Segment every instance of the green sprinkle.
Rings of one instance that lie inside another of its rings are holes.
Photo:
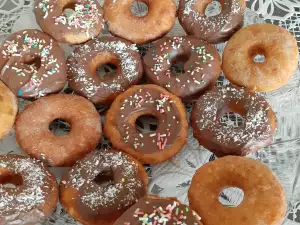
[[[188,207],[185,208],[186,212],[190,211],[189,210]]]
[[[171,127],[171,124],[168,124],[168,127]]]

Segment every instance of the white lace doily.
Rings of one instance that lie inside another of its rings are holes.
[[[300,225],[300,183],[298,177],[300,173],[300,78],[298,70],[288,84],[279,90],[266,94],[266,97],[276,113],[278,120],[278,130],[273,143],[265,149],[250,156],[255,158],[266,164],[276,173],[284,187],[286,192],[288,204],[288,212],[283,225]],[[192,136],[192,132],[190,128],[187,143],[183,150],[175,157],[171,160],[162,164],[146,168],[150,177],[149,192],[153,194],[158,194],[162,196],[176,196],[182,201],[187,203],[187,192],[194,172],[202,165],[207,162],[215,159],[214,155],[199,146],[197,142]],[[299,28],[300,22],[299,0],[255,0],[247,3],[252,10],[256,11],[271,22],[285,27],[299,38],[300,34]],[[0,0],[0,42],[4,40],[7,35],[15,31],[27,28],[39,28],[35,21],[35,18],[32,12],[32,5],[35,0]],[[48,225],[79,224],[67,215],[59,204],[57,209],[49,219],[43,223]],[[0,154],[12,152],[22,154],[15,140],[14,131],[12,131],[4,140],[0,141]],[[234,190],[233,191],[225,192],[221,195],[225,204],[232,205],[239,201],[242,197],[238,191]],[[251,10],[247,10],[245,16],[245,25],[256,23],[264,23],[263,19]],[[176,25],[168,35],[172,36],[177,35],[184,35],[184,32],[177,22]],[[59,132],[63,132],[69,128],[59,121],[54,128]],[[59,180],[61,174],[67,169],[55,168],[51,168]],[[217,85],[227,85],[230,83],[222,76],[218,81]],[[142,129],[149,129],[149,122],[142,121]],[[225,44],[216,45],[219,52],[222,54]],[[140,47],[141,53],[144,53],[151,44]],[[67,54],[72,51],[72,47],[63,46]],[[109,146],[107,140],[103,138],[101,146]],[[20,108],[29,103],[20,99]],[[136,6],[134,11],[141,12],[143,8]],[[186,105],[187,111],[190,112],[192,103]],[[66,88],[65,92],[69,93],[72,91]],[[99,113],[106,109],[100,107]],[[278,8],[283,11],[278,14]],[[227,121],[233,118],[228,117]],[[103,4],[103,0],[99,1]],[[107,31],[104,35],[108,35]]]

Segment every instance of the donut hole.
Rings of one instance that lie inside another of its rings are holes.
[[[250,57],[254,63],[264,63],[266,60],[266,55],[265,50],[261,47],[257,46],[253,46],[255,47],[250,48],[249,53]]]
[[[219,121],[222,125],[227,126],[235,127],[239,127],[244,123],[244,119],[243,116],[238,113],[234,112],[225,112],[219,119]]]
[[[109,168],[109,169],[102,171],[94,178],[93,182],[99,185],[104,186],[109,186],[114,184],[114,176],[113,172],[111,168]]]
[[[65,136],[70,132],[71,126],[66,120],[62,119],[54,119],[49,125],[49,130],[56,136]]]
[[[23,179],[21,175],[13,173],[10,171],[6,171],[4,174],[0,173],[1,174],[0,179],[0,183],[3,187],[8,188],[17,188],[19,186],[23,185]]]
[[[130,9],[131,12],[134,16],[139,17],[143,17],[147,15],[148,13],[148,6],[145,2],[141,1],[134,1],[131,6]]]
[[[98,77],[99,76],[102,80],[103,79],[106,77],[115,75],[118,68],[115,64],[111,63],[105,63],[107,64],[103,64],[99,65],[96,69],[96,73]]]
[[[171,71],[176,75],[184,74],[185,72],[185,66],[186,62],[188,62],[191,56],[191,53],[189,52],[187,53],[185,53],[179,54],[173,57],[171,55]],[[190,66],[192,66],[191,64]]]
[[[222,5],[219,1],[215,0],[212,1],[208,4],[206,5],[204,13],[206,17],[211,17],[216,16],[220,14],[222,10]]]
[[[40,57],[33,54],[27,54],[23,56],[23,63],[32,70],[38,71],[40,69],[41,65],[41,59]]]
[[[71,2],[67,4],[63,7],[63,15],[64,15],[68,18],[76,13],[75,11],[76,3],[77,2]]]
[[[226,207],[235,207],[239,206],[242,202],[244,198],[244,192],[242,189],[235,187],[230,187],[223,189],[223,190],[219,195],[218,199],[221,204]]]
[[[158,126],[158,120],[155,116],[148,114],[144,115],[142,115],[137,118],[135,122],[135,124],[136,130],[143,134],[151,133],[156,131]]]

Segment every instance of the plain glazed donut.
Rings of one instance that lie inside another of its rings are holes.
[[[298,51],[297,42],[294,36],[285,29],[276,25],[268,24],[254,24],[246,27],[242,29],[233,36],[227,44],[224,50],[222,66],[223,71],[227,79],[231,82],[236,85],[245,87],[252,91],[263,92],[268,92],[279,88],[287,83],[294,73],[298,65]],[[258,55],[265,55],[265,62],[254,62],[254,57]]]
[[[191,118],[191,122],[194,132],[194,136],[202,146],[206,148],[217,156],[220,157],[227,155],[237,155],[244,156],[260,149],[266,146],[272,142],[272,138],[275,132],[277,123],[275,114],[265,99],[261,96],[247,91],[246,89],[234,87],[224,87],[222,88],[215,88],[202,95],[192,109]],[[240,114],[243,118],[243,122],[239,127],[235,127],[228,125],[222,125],[219,120],[224,114],[230,112],[235,112]]]
[[[18,101],[16,97],[4,83],[0,81],[0,140],[4,137],[9,133],[15,122],[15,120],[18,110]]]
[[[154,47],[150,48],[143,59],[146,76],[149,82],[165,87],[167,90],[185,100],[190,100],[197,97],[207,90],[212,88],[215,84],[221,71],[221,60],[218,51],[211,45],[204,41],[198,39],[192,36],[185,37],[175,37],[162,39],[155,43]],[[180,58],[189,60],[184,63],[184,74],[178,75],[171,70],[171,65]]]
[[[180,23],[186,32],[187,34],[194,35],[198,38],[207,41],[213,44],[228,41],[232,35],[241,28],[243,24],[245,4],[245,0],[228,0],[220,1],[222,8],[221,12],[217,15],[213,16],[209,16],[205,15],[205,10],[208,5],[213,1],[211,0],[180,0],[179,5],[178,14],[178,18]]]
[[[68,59],[67,63],[68,67],[68,72],[69,86],[77,93],[87,98],[96,104],[100,103],[105,104],[111,103],[117,95],[129,88],[131,86],[139,82],[142,76],[143,70],[142,64],[138,50],[134,44],[119,38],[111,37],[104,37],[92,40],[82,46],[78,47]],[[101,77],[97,75],[96,70],[98,66],[108,63],[115,64],[117,67],[116,73],[110,76]]]
[[[63,206],[71,216],[80,222],[86,225],[112,225],[122,214],[125,210],[137,202],[139,198],[143,197],[147,193],[148,178],[147,174],[142,165],[135,159],[127,154],[110,149],[111,150],[96,150],[88,155],[83,159],[79,161],[64,175],[60,184],[60,201]]]
[[[104,17],[107,22],[109,31],[113,34],[128,40],[134,43],[141,44],[153,41],[162,37],[169,32],[172,28],[175,22],[176,16],[176,6],[173,0],[137,0],[144,3],[148,6],[148,12],[146,16],[140,17],[135,16],[131,11],[130,8],[134,0],[105,0],[104,7]]]
[[[37,160],[18,155],[0,155],[0,225],[10,225],[14,224],[23,225],[30,225],[37,224],[52,214],[55,209],[58,202],[58,187],[54,175],[44,166],[39,162]],[[11,186],[13,183],[14,187]]]
[[[132,87],[118,96],[112,104],[106,115],[104,127],[104,131],[114,147],[119,150],[130,154],[145,164],[156,164],[167,160],[178,153],[185,144],[188,133],[188,124],[186,118],[186,112],[184,106],[179,98],[159,86],[149,84],[147,85],[137,85]],[[157,129],[148,133],[143,134],[136,129],[135,123],[138,118],[144,115],[153,115],[158,121]]]
[[[199,168],[195,174],[188,192],[190,207],[196,211],[201,216],[203,224],[208,225],[281,225],[283,221],[286,211],[286,200],[284,190],[279,181],[268,167],[258,161],[250,158],[233,156],[227,156],[208,163]],[[244,198],[241,204],[234,208],[224,206],[218,199],[220,192],[229,187],[237,187],[243,190],[244,194]]]
[[[41,31],[29,29],[31,30],[24,30],[14,33],[8,37],[0,48],[0,71],[1,69],[0,78],[18,97],[31,100],[52,93],[56,93],[60,91],[64,88],[67,79],[66,70],[66,66],[64,52],[54,40]]]
[[[203,225],[200,221],[201,218],[188,206],[180,202],[175,198],[164,198],[156,196],[151,196],[149,195],[142,198],[134,205],[125,212],[113,225],[125,225],[158,224],[156,225],[164,224],[169,225],[174,224],[189,225]]]
[[[47,96],[39,99],[28,106],[24,110],[17,118],[15,129],[16,131],[16,139],[22,150],[32,157],[42,160],[52,166],[71,166],[79,159],[94,149],[97,145],[100,139],[102,131],[101,124],[101,119],[93,104],[84,98],[76,95],[57,94],[55,95]],[[71,128],[70,132],[64,136],[55,136],[49,129],[50,123],[56,119],[63,119],[69,123]]]
[[[45,32],[61,43],[72,44],[78,44],[83,43],[99,35],[102,29],[104,23],[103,18],[103,12],[101,7],[97,0],[36,0],[34,12],[36,17],[36,20],[38,24],[42,29]],[[75,11],[71,14],[67,14],[63,11],[70,8]]]

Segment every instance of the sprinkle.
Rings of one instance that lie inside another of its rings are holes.
[[[22,93],[22,90],[18,90],[18,95],[22,95],[23,91]]]
[[[150,137],[155,137],[156,135],[156,133],[152,133],[151,135],[150,133]]]

